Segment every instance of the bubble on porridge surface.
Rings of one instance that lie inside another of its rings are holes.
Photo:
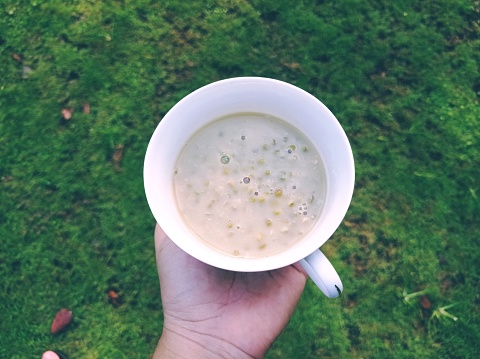
[[[299,213],[301,213],[307,210],[308,208],[306,204],[304,202],[302,205],[298,207],[299,211]],[[304,212],[303,214],[305,214]]]
[[[243,178],[243,183],[247,184],[250,183],[251,180],[250,177],[247,176]]]
[[[228,164],[230,160],[230,157],[228,155],[224,154],[225,155],[222,155],[220,160],[222,164]]]

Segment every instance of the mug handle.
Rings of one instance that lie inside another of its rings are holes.
[[[334,298],[339,296],[343,290],[343,285],[336,271],[330,262],[320,250],[313,251],[313,253],[301,260],[299,262],[313,281],[326,296],[330,298]]]

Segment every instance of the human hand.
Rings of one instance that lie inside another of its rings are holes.
[[[183,251],[170,240],[157,224],[155,231],[155,246],[164,315],[164,325],[162,334],[153,359],[181,358],[263,358],[267,350],[287,324],[291,316],[305,286],[307,275],[298,263],[272,271],[249,273],[227,271],[210,266],[195,259]]]

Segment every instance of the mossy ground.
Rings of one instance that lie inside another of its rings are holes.
[[[139,358],[151,356],[162,328],[162,312],[153,251],[153,221],[143,193],[142,172],[143,158],[150,135],[169,108],[186,94],[203,85],[226,77],[250,75],[270,77],[290,82],[312,93],[327,105],[337,117],[350,138],[356,162],[356,188],[352,204],[343,225],[323,248],[344,280],[345,292],[338,300],[328,300],[310,282],[289,325],[270,351],[267,358],[475,358],[480,351],[479,161],[480,157],[480,5],[468,0],[407,1],[340,1],[230,0],[186,1],[120,0],[114,1],[4,0],[0,6],[0,358],[39,358],[44,350],[57,348],[73,358]],[[64,306],[74,311],[74,322],[65,332],[53,337],[49,331],[54,314]],[[119,294],[115,304],[108,298],[110,289]],[[70,120],[62,118],[62,108],[73,112]],[[459,319],[455,321],[440,309],[450,305],[446,311]]]

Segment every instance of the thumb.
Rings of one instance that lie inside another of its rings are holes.
[[[170,240],[167,235],[163,230],[157,222],[154,233],[155,246],[157,253],[163,249],[163,248],[169,241]]]

